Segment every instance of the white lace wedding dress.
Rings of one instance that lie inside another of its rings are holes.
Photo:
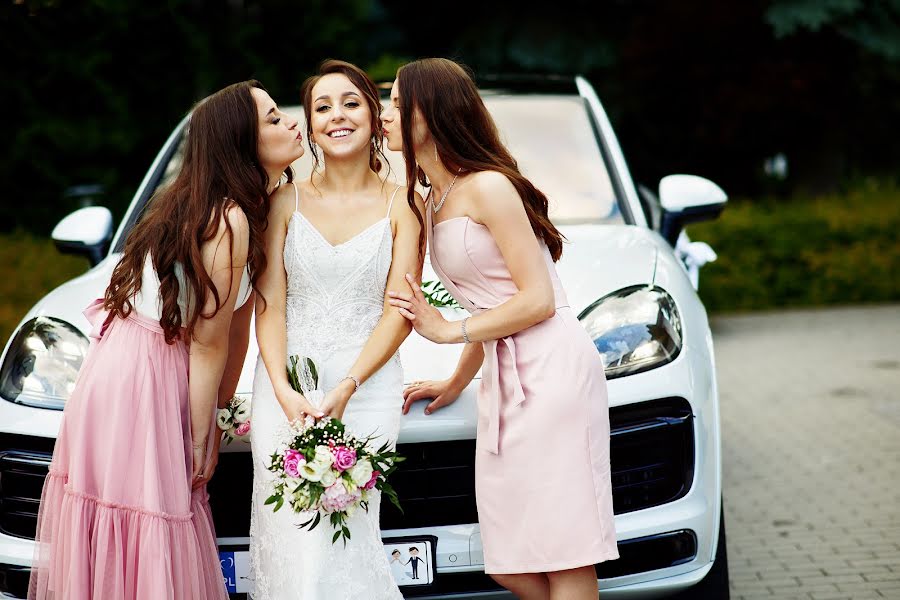
[[[254,468],[250,555],[255,600],[377,600],[402,598],[392,576],[381,541],[379,524],[380,494],[373,495],[367,512],[359,510],[348,520],[351,536],[345,547],[340,540],[332,545],[332,528],[325,519],[312,531],[295,526],[306,520],[284,506],[276,513],[264,503],[270,493],[268,463],[287,420],[273,393],[271,382],[260,356],[257,362],[253,393],[251,446]],[[330,390],[347,374],[382,315],[385,288],[392,255],[392,232],[388,215],[347,241],[333,247],[299,211],[299,195],[295,186],[297,206],[289,224],[283,253],[287,279],[287,354],[311,357],[318,368],[320,390]],[[356,436],[380,435],[374,444],[380,445],[386,439],[396,440],[401,418],[403,377],[399,358],[396,354],[353,395],[344,414],[343,420]]]

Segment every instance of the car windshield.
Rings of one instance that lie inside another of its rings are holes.
[[[519,168],[549,199],[549,215],[556,225],[587,223],[624,223],[623,216],[584,101],[577,95],[545,95],[495,94],[484,92],[485,103],[496,122],[502,139],[518,162]],[[180,166],[183,148],[178,148],[166,166],[159,185],[164,185],[173,179]],[[394,179],[401,180],[406,176],[402,153],[386,151]],[[312,155],[308,151],[293,165],[297,178],[307,178],[312,170]],[[282,109],[305,124],[302,107],[295,106]]]

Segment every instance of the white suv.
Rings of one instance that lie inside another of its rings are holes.
[[[726,196],[714,183],[696,176],[672,175],[660,181],[659,199],[633,183],[611,125],[593,89],[583,78],[529,83],[524,92],[510,80],[483,86],[483,97],[521,169],[551,200],[550,216],[569,241],[557,269],[571,303],[604,359],[609,382],[612,480],[620,560],[596,566],[603,598],[659,598],[684,590],[693,597],[722,599],[729,597],[721,491],[720,426],[713,346],[706,313],[684,264],[696,265],[680,232],[686,222],[715,218],[725,206]],[[95,263],[89,271],[52,291],[29,311],[4,349],[0,378],[0,597],[25,597],[40,493],[64,407],[88,345],[82,309],[103,293],[127,235],[158,186],[177,172],[186,117],[176,128],[151,165],[114,237],[109,210],[96,207],[82,209],[62,220],[52,235],[61,251],[85,254]],[[426,417],[419,403],[403,421],[398,448],[408,459],[392,479],[404,509],[403,515],[386,502],[380,515],[384,538],[426,546],[428,577],[402,589],[409,598],[510,597],[485,574],[474,494],[476,380],[454,404]],[[210,490],[227,586],[238,598],[252,587],[246,565],[252,473],[248,443],[225,446]],[[446,378],[455,366],[460,347],[434,345],[413,333],[400,349],[406,380]],[[238,392],[250,394],[257,347],[252,340]],[[402,156],[389,153],[393,174],[403,177]],[[294,166],[300,178],[309,174],[308,154]],[[303,120],[301,107],[286,109]],[[426,263],[425,279],[437,279]],[[452,317],[460,309],[442,308]]]

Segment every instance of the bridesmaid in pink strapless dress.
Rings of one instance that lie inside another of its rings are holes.
[[[478,421],[476,449],[476,498],[487,572],[496,574],[558,571],[618,558],[613,516],[610,478],[608,405],[604,369],[600,355],[569,305],[547,248],[541,245],[554,290],[557,311],[550,319],[502,339],[483,342],[485,356],[478,398]],[[432,224],[431,199],[426,205],[428,241],[431,265],[448,291],[473,316],[503,303],[518,291],[489,229],[464,216]]]
[[[425,413],[452,402],[481,367],[476,448],[476,497],[486,572],[522,599],[597,599],[595,564],[618,558],[611,492],[607,390],[602,359],[568,303],[553,263],[562,253],[562,237],[547,217],[547,198],[526,179],[503,144],[470,76],[457,64],[446,59],[422,59],[400,68],[388,107],[382,116],[389,149],[403,151],[408,178],[431,184],[424,223],[431,265],[447,290],[472,317],[451,323],[426,302],[415,278],[408,276],[408,290],[392,290],[390,301],[422,336],[439,343],[466,343],[455,373],[445,381],[415,382],[405,391],[405,411],[414,400],[431,399]]]

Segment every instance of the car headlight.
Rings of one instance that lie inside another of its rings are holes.
[[[661,288],[653,286],[635,286],[619,290],[598,300],[582,312],[579,317],[601,355],[604,362],[607,379],[638,373],[661,366],[675,359],[682,347],[682,334],[681,319],[673,298]]]
[[[89,341],[77,328],[63,320],[50,317],[37,317],[26,322],[15,335],[0,369],[0,396],[10,401],[46,408],[61,408],[72,393],[78,373],[89,347]]]

